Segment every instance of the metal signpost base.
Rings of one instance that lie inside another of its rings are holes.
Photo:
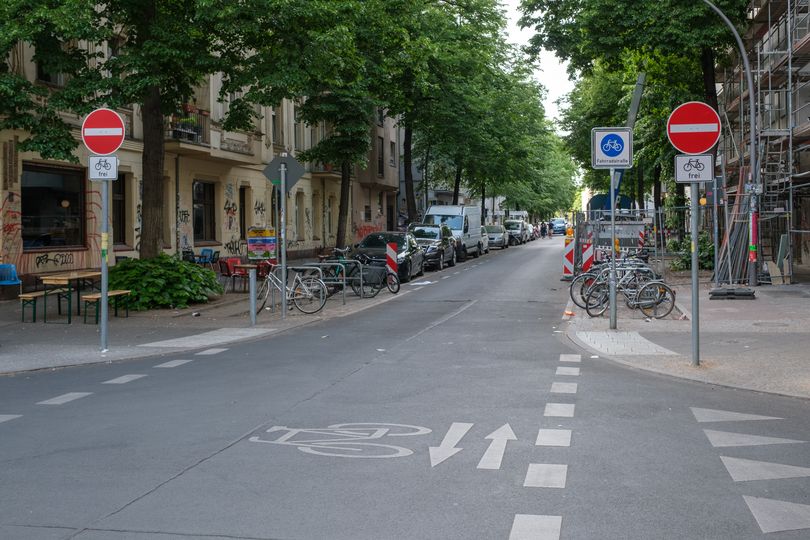
[[[251,323],[251,327],[254,327],[256,324],[256,293],[257,295],[256,286],[256,269],[249,269],[249,303]]]
[[[610,320],[610,329],[617,329],[616,281],[616,258],[617,254],[615,249],[616,241],[615,215],[616,209],[615,176],[615,169],[610,169],[610,193],[611,215],[611,257],[609,283],[609,298]]]
[[[691,287],[692,297],[691,307],[692,311],[692,322],[691,326],[692,344],[692,366],[696,367],[700,365],[699,352],[699,284],[698,267],[699,263],[698,240],[698,197],[699,183],[691,182],[691,271],[692,283]]]

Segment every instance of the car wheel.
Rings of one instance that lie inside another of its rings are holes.
[[[482,247],[480,243],[476,245],[476,250],[473,255],[473,258],[477,258],[480,256],[482,251]]]
[[[436,267],[437,270],[440,271],[444,269],[444,263],[445,253],[444,251],[440,252],[440,253],[438,261]]]
[[[453,267],[456,265],[457,253],[456,255],[456,250],[454,247],[451,254],[451,258],[448,264],[448,266]]]
[[[461,263],[462,262],[466,261],[468,254],[466,248],[466,246],[463,246],[461,252],[460,257],[458,257],[458,259]]]

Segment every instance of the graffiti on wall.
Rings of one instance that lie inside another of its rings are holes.
[[[67,266],[71,266],[75,264],[74,252],[64,252],[62,253],[47,253],[36,256],[35,261],[36,267],[39,269],[44,266],[62,267]]]
[[[188,224],[190,220],[190,214],[189,210],[181,209],[178,214],[178,219],[181,224]]]
[[[21,205],[20,194],[17,192],[9,191],[6,195],[0,207],[0,217],[3,225],[2,229],[3,233],[2,244],[2,261],[6,263],[10,263],[19,265],[19,259],[22,253],[21,224]]]
[[[228,242],[223,245],[223,248],[227,254],[232,255],[239,255],[240,251],[241,243],[239,238],[233,235]]]
[[[139,252],[140,248],[141,241],[142,221],[142,204],[139,202],[136,208],[135,224],[134,233],[134,238],[135,244],[134,249]]]
[[[230,231],[234,229],[236,225],[237,221],[237,214],[238,208],[235,202],[228,199],[225,204],[224,209],[226,219],[225,220],[226,229]]]
[[[262,222],[264,220],[266,209],[265,211],[265,206],[263,201],[259,201],[257,200],[254,204],[254,213],[257,218],[261,218]]]

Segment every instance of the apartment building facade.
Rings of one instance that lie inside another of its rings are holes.
[[[248,228],[279,226],[279,190],[262,175],[267,163],[281,152],[298,153],[313,146],[327,135],[327,126],[307,126],[297,120],[295,102],[285,101],[277,108],[262,107],[253,130],[236,132],[224,130],[221,123],[229,105],[216,100],[222,83],[218,76],[209,76],[179,113],[166,118],[163,190],[163,244],[166,253],[209,248],[220,252],[220,257],[245,255]],[[20,275],[100,266],[101,204],[99,185],[87,178],[88,151],[80,144],[75,153],[79,163],[42,159],[38,154],[19,151],[19,142],[27,137],[24,132],[2,131],[0,135],[3,150],[0,160],[2,175],[0,217],[0,259],[16,265]],[[310,256],[335,244],[340,202],[340,166],[305,162],[306,174],[287,192],[287,245],[291,258]],[[357,240],[369,231],[386,229],[395,216],[399,155],[394,121],[380,112],[376,123],[370,127],[375,146],[370,151],[368,168],[357,167],[352,183],[347,241]],[[118,180],[112,182],[108,220],[111,244],[110,265],[119,257],[137,257],[140,249],[143,133],[139,107],[135,105],[117,111],[125,121],[126,140],[117,154],[120,163]],[[60,86],[61,80],[38,71],[29,46],[20,43],[13,54],[12,69],[43,86]],[[65,114],[62,118],[72,126],[73,135],[78,141],[82,118]]]

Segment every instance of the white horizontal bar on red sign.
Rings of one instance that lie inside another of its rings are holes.
[[[123,135],[123,128],[84,128],[84,136],[118,136]]]
[[[717,123],[707,123],[703,124],[670,124],[670,133],[684,133],[707,132],[715,132],[719,131],[719,127]]]

